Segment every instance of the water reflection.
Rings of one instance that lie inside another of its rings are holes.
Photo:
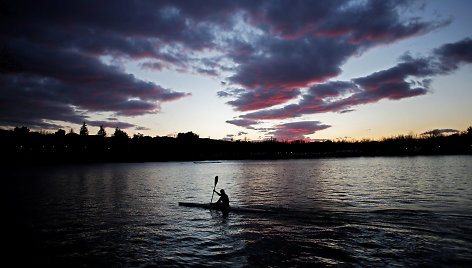
[[[2,185],[2,193],[7,199],[7,222],[11,231],[4,241],[11,246],[7,255],[16,256],[33,256],[34,264],[96,266],[273,266],[328,265],[380,266],[392,264],[402,266],[463,264],[472,260],[472,187],[470,177],[472,166],[471,156],[453,157],[364,158],[264,161],[222,161],[218,163],[158,163],[79,165],[52,167],[33,167],[20,170],[7,170]],[[220,179],[217,188],[224,188],[230,197],[231,205],[265,208],[276,212],[268,214],[231,213],[224,215],[220,212],[194,208],[182,208],[177,205],[179,201],[196,202],[210,202],[214,179],[217,174]]]

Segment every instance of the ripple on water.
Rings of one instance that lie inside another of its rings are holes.
[[[7,221],[10,232],[6,233],[7,256],[12,256],[20,266],[27,255],[37,264],[61,266],[160,266],[220,266],[239,267],[320,266],[464,266],[472,262],[472,190],[470,178],[472,168],[470,156],[454,157],[377,158],[355,158],[277,161],[226,161],[198,165],[191,163],[145,163],[67,166],[42,168],[36,167],[7,171],[1,190],[7,201]],[[264,215],[233,213],[224,216],[219,212],[179,207],[178,201],[205,202],[210,201],[214,175],[220,175],[219,188],[227,189],[233,205],[263,208],[275,212]]]

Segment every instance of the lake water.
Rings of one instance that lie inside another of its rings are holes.
[[[472,264],[472,156],[433,156],[427,157],[386,157],[264,161],[248,161],[141,163],[96,164],[58,166],[6,167],[2,181],[2,195],[5,199],[7,225],[2,239],[7,247],[5,263],[12,259],[17,266],[23,265],[121,267],[157,266],[161,267],[218,266],[231,267],[356,266],[427,266],[462,267]],[[178,206],[178,201],[199,202],[210,202],[215,175],[219,176],[218,189],[225,188],[233,206],[260,208],[274,212],[267,214],[229,212],[228,216],[216,211]]]

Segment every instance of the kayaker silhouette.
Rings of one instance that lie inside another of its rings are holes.
[[[229,206],[229,198],[227,194],[225,193],[224,189],[221,189],[220,192],[213,190],[214,192],[220,196],[219,200],[211,205],[215,207],[215,208],[222,209],[227,209]]]

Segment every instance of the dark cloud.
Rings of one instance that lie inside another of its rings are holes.
[[[421,95],[426,94],[429,88],[424,87],[415,87],[416,83],[411,83],[406,80],[409,76],[416,77],[424,77],[434,75],[434,72],[431,68],[431,62],[427,59],[419,59],[401,63],[396,66],[389,69],[377,72],[365,77],[357,78],[353,80],[363,90],[355,94],[351,98],[354,105],[375,102],[385,98],[394,100]]]
[[[275,130],[269,133],[279,140],[295,140],[306,139],[306,136],[316,133],[318,131],[326,129],[330,127],[330,125],[325,125],[317,121],[303,121],[301,122],[294,122],[282,124],[275,127]]]
[[[406,9],[411,3],[404,1],[335,1],[323,2],[315,1],[309,4],[305,1],[269,1],[262,5],[259,16],[254,16],[253,20],[266,27],[267,34],[263,35],[255,41],[252,50],[246,50],[243,58],[237,53],[233,60],[239,64],[235,74],[229,79],[233,82],[243,85],[248,89],[248,96],[253,89],[264,88],[276,89],[272,96],[282,95],[290,89],[307,87],[311,84],[323,82],[340,74],[342,64],[349,58],[377,45],[388,44],[411,36],[423,34],[449,23],[445,21],[424,22],[416,18],[409,19],[405,16],[400,16],[401,8]],[[237,100],[228,103],[234,106],[236,110],[247,111],[246,107],[256,107],[246,95],[241,95]],[[281,104],[276,101],[273,105]]]
[[[228,88],[224,90],[222,90],[217,92],[217,96],[220,97],[236,97],[246,92],[246,90],[242,88]]]
[[[140,59],[140,67],[160,71],[166,69],[215,76],[226,75],[229,89],[218,92],[219,96],[236,98],[227,103],[239,111],[256,111],[244,118],[286,118],[308,113],[349,110],[351,106],[376,101],[383,98],[396,99],[424,94],[428,91],[427,80],[414,82],[407,80],[411,76],[422,77],[431,76],[439,70],[444,73],[455,69],[458,62],[470,62],[470,55],[464,55],[471,40],[438,49],[435,53],[448,66],[429,69],[429,58],[405,61],[397,67],[351,81],[317,86],[340,74],[342,64],[351,57],[360,54],[367,49],[431,31],[448,23],[447,21],[424,21],[407,15],[405,11],[414,4],[410,1],[393,0],[389,1],[310,1],[306,0],[286,1],[230,1],[208,0],[203,4],[198,1],[125,1],[26,1],[18,0],[4,4],[6,11],[0,17],[0,33],[2,44],[0,55],[0,112],[0,124],[12,124],[22,122],[39,125],[54,125],[51,120],[80,123],[87,119],[87,112],[109,112],[123,116],[134,116],[159,112],[161,102],[178,100],[188,94],[164,88],[155,83],[141,80],[126,72],[116,62]],[[300,97],[300,103],[269,111],[261,110],[285,103]],[[247,126],[253,125],[255,120],[228,120],[232,124]],[[310,88],[308,93],[302,96],[301,88]],[[387,78],[397,79],[386,83]]]
[[[245,114],[240,117],[248,120],[281,119],[296,117],[306,114],[311,114],[329,112],[342,112],[352,110],[353,106],[370,103],[374,103],[384,99],[397,100],[427,94],[430,89],[431,77],[446,74],[455,70],[462,64],[471,62],[472,41],[468,38],[456,43],[447,44],[435,50],[429,57],[419,58],[414,58],[408,55],[401,58],[402,62],[391,68],[373,73],[367,76],[356,78],[351,81],[332,81],[321,84],[317,84],[309,88],[308,94],[303,95],[299,103],[288,105],[278,109],[263,110]]]
[[[130,123],[115,121],[83,121],[86,122],[88,125],[98,127],[102,126],[105,128],[113,128],[126,129],[130,128],[135,127],[135,125]],[[138,127],[135,128],[138,129]]]
[[[257,122],[259,121],[250,120],[240,119],[237,119],[233,120],[227,120],[226,123],[232,124],[238,126],[244,127],[250,129],[254,128],[251,126],[259,123]]]
[[[156,70],[160,71],[163,70],[164,66],[162,63],[156,62],[146,62],[141,64],[141,68],[145,69]]]
[[[306,37],[302,41],[298,40],[275,39],[261,40],[260,48],[264,49],[263,53],[259,56],[253,55],[250,60],[241,64],[236,73],[231,79],[232,81],[243,85],[250,89],[258,87],[268,87],[284,89],[292,87],[304,87],[313,82],[320,82],[337,75],[341,72],[340,65],[351,55],[355,52],[355,46],[338,40],[334,40],[326,38],[312,37]]]
[[[54,50],[49,47],[20,40],[10,43],[6,50],[7,55],[12,55],[14,69],[7,67],[0,76],[0,80],[3,85],[0,89],[0,109],[2,113],[2,121],[11,123],[22,120],[30,120],[43,125],[45,120],[58,120],[75,123],[79,123],[85,119],[75,111],[73,107],[94,112],[102,111],[113,112],[119,115],[135,116],[158,111],[159,102],[175,100],[185,96],[186,94],[163,88],[153,83],[136,79],[133,75],[122,73],[118,67],[106,65],[96,58],[65,50]]]
[[[149,128],[141,126],[137,126],[136,128],[135,126],[135,130],[139,130],[137,131],[142,130],[152,130]]]
[[[389,43],[416,35],[423,34],[432,30],[450,23],[450,20],[440,21],[432,21],[426,22],[419,20],[415,17],[407,18],[409,9],[414,7],[414,1],[396,0],[391,1],[360,1],[344,2],[344,5],[339,5],[335,11],[338,16],[328,16],[320,22],[318,35],[332,37],[345,37],[348,42],[360,45],[364,49],[372,45]]]
[[[356,84],[351,82],[335,81],[322,84],[316,84],[309,88],[308,93],[303,96],[299,103],[287,105],[278,109],[271,109],[253,112],[241,116],[242,118],[254,120],[271,119],[282,119],[296,117],[306,114],[320,113],[340,110],[345,108],[347,105],[339,98],[347,94],[350,94],[359,90]]]
[[[444,72],[450,72],[456,70],[460,64],[468,63],[472,63],[472,38],[467,38],[458,42],[446,44],[439,48],[434,51],[435,55],[440,58],[440,66]]]
[[[237,100],[226,102],[238,108],[235,110],[242,111],[246,111],[263,109],[269,107],[287,102],[289,100],[296,98],[299,94],[299,90],[295,88],[287,88],[283,89],[277,88],[260,87],[258,88],[241,94]]]
[[[458,133],[459,131],[460,130],[450,129],[436,129],[429,131],[428,131],[420,134],[423,135],[436,135],[446,133]]]
[[[19,0],[9,4],[10,16],[5,17],[4,21],[16,23],[15,29],[4,27],[7,33],[17,37],[15,31],[19,29],[30,39],[40,42],[46,42],[45,38],[50,38],[51,43],[57,46],[74,48],[90,52],[101,53],[105,51],[113,51],[136,57],[147,55],[159,56],[159,47],[156,51],[156,44],[180,43],[192,48],[201,48],[211,46],[213,39],[213,28],[212,23],[227,23],[219,18],[233,4],[220,1],[209,2],[204,5],[193,3],[189,1],[180,2],[170,1],[128,1],[124,0],[95,2],[91,0],[87,1],[23,1]]]
[[[347,113],[355,111],[354,109],[348,109],[344,110],[338,112],[342,114],[344,113]]]
[[[297,0],[293,1],[267,1],[261,5],[260,16],[255,16],[254,19],[255,20],[269,28],[271,33],[278,35],[285,39],[296,39],[317,31],[319,27],[320,22],[324,20],[332,14],[336,14],[345,1],[339,0],[328,1],[306,0]]]
[[[0,102],[1,117],[0,123],[6,125],[27,123],[31,126],[58,127],[47,120],[58,120],[74,123],[78,123],[88,118],[77,112],[76,108],[92,112],[101,111],[114,112],[118,115],[135,116],[158,111],[160,102],[175,100],[187,95],[182,93],[163,88],[153,83],[140,80],[116,67],[103,64],[99,57],[103,56],[122,57],[135,59],[146,58],[162,59],[176,65],[180,64],[185,57],[175,57],[176,52],[159,44],[182,38],[194,47],[209,45],[208,41],[209,27],[187,27],[182,31],[177,30],[185,24],[186,18],[170,12],[164,14],[164,10],[171,8],[165,3],[114,1],[110,3],[106,2],[46,1],[40,3],[35,1],[17,1],[6,4],[7,13],[2,14],[0,27],[2,39],[1,66],[2,73],[0,78],[2,83]],[[156,63],[142,65],[148,68],[163,68]],[[172,36],[175,32],[182,36]]]

